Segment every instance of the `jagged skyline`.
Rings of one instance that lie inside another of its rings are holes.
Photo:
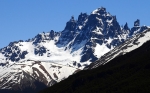
[[[81,70],[85,67],[96,61],[98,59],[103,57],[103,55],[111,50],[114,51],[114,48],[120,47],[125,41],[131,40],[136,37],[139,40],[134,40],[133,43],[123,49],[128,49],[124,52],[127,52],[138,47],[142,44],[147,40],[149,40],[149,27],[140,25],[140,19],[133,22],[134,25],[130,30],[127,24],[127,22],[122,28],[118,21],[116,16],[109,13],[105,7],[95,9],[90,15],[81,12],[77,20],[72,16],[67,22],[65,27],[63,31],[57,32],[53,30],[47,32],[43,32],[38,34],[34,37],[25,41],[21,40],[9,43],[9,45],[1,49],[0,50],[0,71],[3,73],[0,73],[1,78],[0,81],[0,88],[8,90],[11,89],[18,89],[18,91],[24,91],[29,88],[34,88],[32,87],[37,86],[33,91],[37,91],[36,88],[39,89],[38,84],[33,84],[40,81],[45,87],[50,86],[68,77],[68,76]],[[146,29],[148,34],[144,35]],[[26,84],[29,80],[30,83]]]
[[[85,13],[90,14],[92,10],[102,6],[106,8],[107,12],[109,12],[113,15],[116,15],[118,21],[120,25],[124,25],[127,22],[130,28],[133,27],[135,19],[140,19],[141,26],[142,25],[149,25],[149,23],[147,19],[148,17],[149,12],[146,11],[149,7],[148,2],[150,2],[150,1],[146,0],[145,2],[139,1],[133,2],[135,1],[120,1],[118,0],[114,2],[115,1],[111,1],[105,2],[107,1],[96,0],[91,3],[91,1],[84,0],[80,1],[79,0],[75,1],[66,1],[68,0],[62,1],[39,1],[41,0],[35,1],[10,1],[6,0],[4,1],[0,1],[0,9],[1,13],[0,18],[0,31],[2,32],[0,37],[0,41],[1,43],[0,48],[2,48],[6,46],[11,42],[21,40],[26,40],[33,37],[37,34],[44,31],[47,32],[51,30],[58,31],[62,31],[65,27],[67,21],[73,16],[77,19],[79,14],[82,12],[87,12]]]

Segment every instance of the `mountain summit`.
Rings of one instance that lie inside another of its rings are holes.
[[[46,86],[50,86],[66,78],[70,75],[82,69],[87,66],[91,63],[95,61],[106,53],[118,46],[122,44],[128,39],[129,39],[138,33],[142,32],[149,28],[146,26],[140,26],[140,21],[138,20],[134,22],[134,27],[130,29],[127,23],[122,28],[119,24],[116,17],[107,12],[106,8],[102,7],[95,10],[90,14],[82,13],[79,15],[77,20],[72,16],[70,20],[66,24],[64,30],[57,32],[53,31],[40,33],[33,38],[25,41],[20,40],[18,41],[12,42],[7,46],[1,49],[0,50],[0,89],[7,89],[24,90],[29,87],[34,90],[38,85],[34,82],[39,82],[44,84]],[[27,85],[26,82],[30,82]]]
[[[88,66],[96,69],[94,69],[81,71],[75,74],[70,76],[70,77],[55,85],[45,89],[39,92],[40,93],[149,93],[150,89],[149,87],[150,77],[150,50],[150,29],[139,34],[134,38],[126,42],[122,45],[118,47],[117,47],[111,51],[94,63],[96,63],[96,64]],[[102,64],[108,61],[110,62],[104,65]]]

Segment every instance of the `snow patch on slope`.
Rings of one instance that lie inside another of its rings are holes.
[[[96,44],[95,50],[94,54],[97,55],[98,58],[101,57],[101,56],[111,50],[104,44],[100,45],[101,44]]]

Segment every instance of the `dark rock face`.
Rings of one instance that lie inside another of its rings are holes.
[[[140,26],[140,20],[138,19],[134,22],[134,26]]]
[[[129,36],[131,36],[136,32],[134,31],[140,30],[140,27],[135,27],[131,28],[131,30]]]
[[[54,37],[60,36],[60,32],[56,32],[53,30],[51,30],[48,38],[50,38],[46,40],[54,40],[56,38]]]
[[[23,46],[21,43],[25,41],[21,40],[20,40],[18,41],[10,42],[8,46],[1,49],[0,48],[0,53],[2,53],[6,58],[6,60],[10,60],[14,62],[16,62],[22,59],[25,59],[25,57],[28,53],[27,49],[26,51],[22,51],[19,47],[20,46],[24,47]],[[39,43],[44,42],[46,41],[44,40],[55,40],[55,37],[60,36],[60,32],[54,32],[52,29],[49,34],[45,34],[45,32],[44,32],[41,34],[36,35],[35,37],[24,42],[33,42],[32,44],[36,46],[38,48],[35,48],[34,53],[35,51],[35,55],[43,56],[44,52],[45,54],[46,52],[47,51],[45,47],[41,46],[42,47],[38,46]],[[57,42],[56,40],[55,42]]]
[[[87,17],[87,21],[85,25],[83,27],[82,25],[82,30],[77,36],[74,41],[79,41],[79,43],[84,40],[86,40],[92,44],[88,45],[91,47],[95,47],[96,46],[95,44],[97,43],[101,45],[104,43],[106,43],[109,38],[118,38],[118,39],[114,39],[111,44],[107,45],[109,49],[110,47],[111,49],[111,45],[114,46],[116,46],[124,42],[122,41],[124,40],[119,40],[119,39],[118,36],[122,34],[121,28],[118,22],[117,21],[116,16],[111,16],[111,15],[107,13],[105,8],[99,8],[95,13],[88,16],[86,16]],[[91,54],[90,56],[88,51],[84,52],[83,51],[83,55],[81,59],[82,62],[89,60],[90,58],[94,61],[98,58],[94,57],[93,52],[89,52],[93,55],[91,57]],[[80,14],[78,19],[81,19],[81,15]],[[91,39],[91,38],[95,38],[96,39]],[[84,20],[85,20],[85,17],[84,18],[83,16]],[[77,42],[73,42],[75,43]],[[85,47],[84,49],[86,49]],[[92,50],[91,48],[90,50]]]
[[[40,43],[42,40],[42,35],[41,34],[37,34],[39,35],[35,36],[35,40],[34,40],[33,44]]]
[[[7,65],[9,63],[7,62],[5,63],[0,63],[0,67],[1,65],[2,67]]]
[[[29,81],[24,81],[24,84],[22,85],[18,85],[18,86],[16,85],[12,88],[14,89],[0,89],[0,93],[36,93],[45,88],[47,88],[47,87],[44,83],[37,80],[34,80],[34,79],[30,77],[31,80]]]
[[[141,26],[140,28],[140,20],[138,18],[134,23],[134,27],[130,29],[132,30],[130,31],[129,36],[131,37],[135,34],[142,32],[147,29],[149,28],[146,26]]]
[[[124,55],[119,56],[112,60],[108,63],[104,65],[102,65],[96,68],[91,70],[87,70],[81,71],[73,75],[61,82],[53,86],[43,90],[40,92],[38,93],[72,93],[70,92],[75,93],[80,91],[80,93],[110,93],[108,92],[115,93],[123,93],[121,92],[128,93],[136,93],[140,91],[142,93],[148,93],[150,90],[149,86],[150,78],[149,72],[150,74],[150,67],[149,69],[150,64],[149,59],[150,61],[150,50],[149,45],[150,47],[150,41],[147,42],[139,48],[128,53]],[[138,55],[142,53],[144,55]]]
[[[74,19],[74,17],[70,17],[72,18],[67,22],[65,29],[61,32],[61,35],[57,43],[58,44],[64,45],[68,44],[72,39],[73,41],[73,39],[75,35],[75,31],[77,23],[76,22]]]
[[[35,36],[32,40],[28,39],[30,40],[26,40],[29,41],[33,41],[33,44],[36,46],[38,43],[45,42],[45,40],[53,40],[58,36],[60,36],[60,32],[56,32],[53,30],[52,30],[48,33],[50,34],[47,34],[44,32]]]
[[[149,42],[149,44],[147,46],[150,44],[150,41],[146,39],[144,39],[146,40],[142,42],[141,43],[139,39],[144,37],[145,38],[150,37],[146,35],[150,32],[150,29],[148,29],[143,32],[138,34],[137,34],[133,37],[125,41],[126,42],[120,45],[120,46],[115,48],[99,58],[98,60],[92,63],[84,69],[92,69],[97,67],[101,65],[103,65],[107,63],[111,60],[113,60],[113,59],[123,55],[127,54],[131,52],[138,49],[138,47],[144,43],[145,45],[145,42]],[[133,50],[132,49],[133,47]]]
[[[64,30],[74,31],[76,27],[76,20],[75,22],[73,15],[70,20],[71,21],[68,21]]]
[[[125,31],[126,30],[130,30],[130,27],[129,29],[127,22],[124,26]]]
[[[0,50],[1,53],[4,54],[5,58],[6,56],[6,60],[10,60],[14,62],[16,62],[20,60],[20,59],[24,59],[26,54],[28,54],[28,52],[26,51],[21,51],[18,46],[14,45],[17,44],[19,41],[18,42],[16,40],[15,42],[11,42],[8,46],[3,48],[3,49]],[[21,40],[20,40],[21,43],[23,41]]]
[[[97,44],[101,45],[104,44],[110,49],[113,47],[119,46],[121,44],[128,38],[132,37],[135,34],[143,31],[147,29],[147,27],[140,27],[140,20],[136,20],[134,23],[134,27],[130,30],[127,23],[125,24],[123,28],[120,26],[117,20],[116,16],[112,16],[110,13],[106,12],[106,8],[102,7],[96,10],[89,15],[85,14],[87,13],[82,13],[78,16],[78,20],[76,21],[75,21],[73,16],[70,20],[71,21],[68,21],[65,28],[61,33],[61,35],[57,43],[58,45],[62,45],[64,46],[68,44],[69,44],[69,47],[66,47],[66,49],[70,48],[77,44],[81,44],[82,41],[86,41],[84,49],[82,53],[81,63],[82,62],[84,62],[90,59],[94,61],[97,59],[95,55],[93,54],[94,48],[96,45]],[[90,48],[92,48],[87,51],[86,46],[87,44]],[[113,40],[109,43],[107,43],[109,38]],[[90,44],[88,45],[88,43],[92,43]],[[68,42],[72,41],[71,42],[71,43]],[[123,37],[125,38],[122,38]]]
[[[78,25],[83,25],[86,20],[88,16],[86,13],[81,13],[78,17]],[[80,28],[79,30],[81,30]]]
[[[28,52],[26,51],[24,51],[18,56],[22,59],[24,59],[26,54],[28,54]],[[19,60],[18,59],[18,61],[19,61]]]
[[[95,57],[91,48],[90,48],[88,49],[87,50],[83,52],[83,56],[82,56],[80,61],[83,62],[90,60],[88,59],[91,58],[91,60],[89,61],[93,62],[97,60],[98,58]]]
[[[51,40],[54,40],[55,34],[56,33],[52,30],[51,29],[50,34]]]
[[[42,47],[36,48],[34,51],[35,55],[39,54],[37,55],[42,56],[43,56],[44,52],[45,54],[47,50],[46,49],[43,45]]]
[[[102,7],[97,9],[100,10],[96,12],[100,14],[101,14],[101,15],[106,13],[106,8]]]
[[[148,29],[148,27],[146,26],[141,26],[141,28],[139,32],[142,32]]]
[[[84,62],[89,61],[94,63],[92,64],[96,63],[95,61],[99,58],[97,54],[95,52],[99,47],[96,46],[100,45],[98,46],[103,46],[109,50],[113,49],[113,48],[122,44],[128,39],[129,39],[136,34],[148,29],[148,28],[149,27],[145,26],[140,27],[140,20],[136,20],[134,23],[134,27],[130,28],[129,28],[127,23],[123,26],[121,27],[116,17],[112,15],[106,11],[106,8],[102,7],[100,8],[99,8],[94,11],[89,15],[85,13],[81,13],[76,21],[73,15],[70,20],[67,22],[65,27],[63,31],[57,32],[53,30],[50,31],[46,33],[44,32],[37,35],[33,38],[25,41],[21,40],[13,42],[11,42],[8,46],[1,49],[0,48],[0,53],[5,56],[6,59],[3,59],[7,62],[11,61],[16,62],[20,61],[21,59],[25,59],[27,54],[28,54],[28,51],[32,51],[33,52],[33,56],[44,56],[46,53],[47,57],[49,57],[53,56],[53,53],[46,47],[52,47],[49,45],[50,46],[41,45],[48,43],[52,41],[52,45],[54,41],[54,44],[59,48],[64,49],[64,51],[68,51],[69,49],[70,54],[77,53],[73,51],[76,51],[81,48],[81,50],[79,54],[80,57],[79,62],[73,61],[72,65],[76,67],[87,66],[87,64],[82,64]],[[40,72],[39,76],[42,78],[36,78],[36,80],[31,76],[27,76],[26,75],[25,80],[22,81],[20,85],[16,85],[16,86],[12,88],[17,89],[21,88],[21,89],[26,92],[19,91],[19,92],[26,93],[31,93],[28,91],[32,91],[32,93],[33,93],[32,89],[37,89],[39,85],[37,84],[41,85],[45,87],[45,85],[38,81],[44,80],[44,84],[53,85],[57,82],[54,79],[50,82],[45,80],[47,79],[41,74],[44,72]],[[32,48],[32,50],[23,50],[24,48],[24,44],[26,47],[26,44],[29,44],[29,49],[31,44]],[[0,63],[0,66],[6,66],[10,63]],[[58,79],[59,77],[55,74],[57,73],[53,73],[54,77]],[[73,86],[77,86],[79,85],[75,82]],[[7,85],[13,86],[9,82]],[[105,76],[102,74],[98,76]],[[134,42],[135,45],[138,42]],[[34,66],[33,69],[35,70]],[[27,60],[30,61],[30,59]],[[14,84],[14,82],[11,83]],[[82,84],[82,79],[81,82]],[[29,86],[31,85],[32,87]]]
[[[72,53],[73,52],[82,47],[83,47],[84,50],[82,51],[81,58],[80,62],[84,62],[90,59],[92,61],[98,60],[97,59],[97,58],[95,54],[94,55],[95,48],[97,44],[101,45],[105,45],[110,49],[114,48],[114,47],[118,46],[123,43],[127,38],[131,38],[132,36],[145,30],[149,28],[146,26],[144,26],[140,27],[140,21],[138,18],[134,23],[134,27],[130,28],[132,29],[129,28],[127,22],[122,28],[119,24],[117,20],[116,16],[111,15],[110,13],[106,11],[106,8],[102,7],[100,8],[99,8],[94,11],[89,15],[85,13],[82,13],[79,15],[77,20],[72,16],[70,20],[67,22],[65,27],[63,31],[59,32],[54,32],[56,31],[52,30],[48,33],[46,33],[44,32],[37,35],[33,38],[26,41],[27,42],[32,42],[32,44],[36,47],[34,50],[35,55],[43,56],[43,54],[47,52],[46,48],[38,45],[39,44],[42,42],[46,42],[46,40],[54,40],[56,44],[56,46],[61,47],[66,47],[65,50],[69,49],[74,48],[76,48],[76,50],[74,50],[72,49]],[[20,42],[25,42],[22,40],[18,40],[20,41],[11,42],[8,47],[6,47],[2,49],[0,49],[0,52],[5,56],[7,60],[15,61],[19,61],[20,59],[24,59],[26,54],[28,54],[28,52],[26,51],[22,51],[14,44],[18,44]],[[111,42],[107,42],[110,40],[111,40]],[[80,44],[82,45],[84,46],[80,46]],[[88,45],[88,49],[87,47]]]

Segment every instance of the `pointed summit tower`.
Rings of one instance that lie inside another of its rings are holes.
[[[128,28],[128,24],[127,21],[125,25],[124,26],[125,31],[126,30],[130,30],[129,26]]]
[[[134,22],[134,26],[140,26],[140,20],[138,19]]]

